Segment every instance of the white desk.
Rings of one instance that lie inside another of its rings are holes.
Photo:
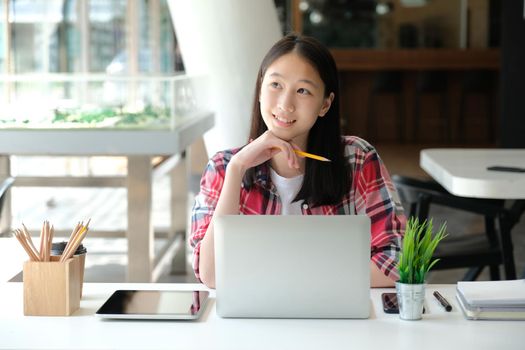
[[[426,149],[421,151],[420,158],[420,166],[449,192],[455,195],[464,197],[498,199],[525,199],[525,173],[517,173],[493,171],[488,171],[487,167],[496,165],[503,166],[525,167],[525,149]]]
[[[128,170],[127,176],[122,182],[115,179],[105,179],[97,184],[113,186],[124,185],[127,189],[128,198],[127,217],[128,262],[127,280],[133,282],[146,282],[155,281],[164,267],[171,265],[168,259],[155,259],[153,247],[154,232],[151,220],[152,198],[152,178],[151,157],[159,155],[179,155],[214,125],[214,115],[210,112],[202,112],[179,122],[172,130],[134,130],[96,129],[44,129],[40,130],[0,129],[0,155],[87,156],[97,155],[112,156],[127,156]],[[186,173],[183,167],[178,182],[172,181],[172,187],[179,186],[185,190],[178,196],[187,201],[187,186],[185,177]],[[179,212],[177,217],[181,223],[180,227],[184,228],[186,221],[186,202],[178,205]],[[172,252],[179,246],[184,247],[184,239],[170,241],[163,253]],[[55,186],[74,185],[78,182],[66,178],[54,182]],[[10,175],[9,164],[3,164],[0,160],[0,177]],[[172,189],[172,221],[176,212],[174,208],[174,192]],[[15,184],[23,182],[22,178],[16,180]],[[96,227],[96,223],[92,223],[91,227]],[[94,182],[94,178],[87,181]]]
[[[34,317],[23,316],[22,283],[0,283],[0,348],[21,349],[199,349],[273,349],[385,349],[466,350],[523,349],[525,342],[525,321],[466,321],[458,307],[455,298],[455,285],[431,285],[427,287],[426,307],[429,312],[419,321],[401,321],[398,316],[383,313],[380,301],[380,293],[394,289],[371,289],[371,318],[367,320],[258,319],[222,319],[215,314],[215,299],[210,300],[201,320],[195,322],[181,321],[108,321],[99,319],[93,314],[115,289],[158,289],[179,290],[206,289],[202,284],[85,284],[81,308],[70,317]],[[439,290],[453,306],[453,311],[447,314],[431,295],[433,290]]]
[[[525,168],[525,149],[426,149],[421,151],[420,158],[420,166],[449,192],[457,196],[485,199],[494,199],[515,200],[511,208],[507,209],[502,208],[501,214],[498,215],[499,227],[501,234],[501,243],[505,251],[513,251],[510,232],[525,211],[525,173],[502,172],[486,170],[490,166],[509,166]],[[515,271],[513,267],[506,269],[507,276],[515,276]],[[513,256],[504,256],[504,259],[513,259]],[[525,278],[525,270],[523,274]]]

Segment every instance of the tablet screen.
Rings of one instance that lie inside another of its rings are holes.
[[[199,317],[206,304],[209,293],[206,291],[163,291],[141,290],[116,290],[95,314],[99,316],[109,318],[130,318],[153,319],[195,319]]]

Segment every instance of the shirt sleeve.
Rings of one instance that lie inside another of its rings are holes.
[[[386,168],[375,149],[371,149],[365,155],[363,161],[361,170],[358,174],[356,191],[359,191],[361,207],[357,208],[359,213],[368,215],[371,219],[371,259],[385,275],[396,281],[399,277],[397,269],[402,238],[404,234],[406,224],[406,220],[402,206],[399,197]]]
[[[191,223],[190,244],[193,249],[193,255],[192,264],[196,278],[202,282],[200,278],[199,267],[200,249],[202,240],[206,233],[214,213],[223,185],[225,172],[224,159],[219,153],[209,161],[202,176],[200,184],[200,190],[195,199],[191,217]]]

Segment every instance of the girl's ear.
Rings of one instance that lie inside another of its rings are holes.
[[[324,117],[325,115],[329,110],[334,99],[335,95],[332,91],[328,97],[324,99],[323,104],[319,113],[319,117]]]

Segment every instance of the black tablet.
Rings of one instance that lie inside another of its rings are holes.
[[[116,290],[110,297],[100,308],[96,313],[96,315],[103,318],[118,319],[138,319],[191,320],[198,319],[204,310],[210,293],[206,291],[170,291],[148,290]]]

